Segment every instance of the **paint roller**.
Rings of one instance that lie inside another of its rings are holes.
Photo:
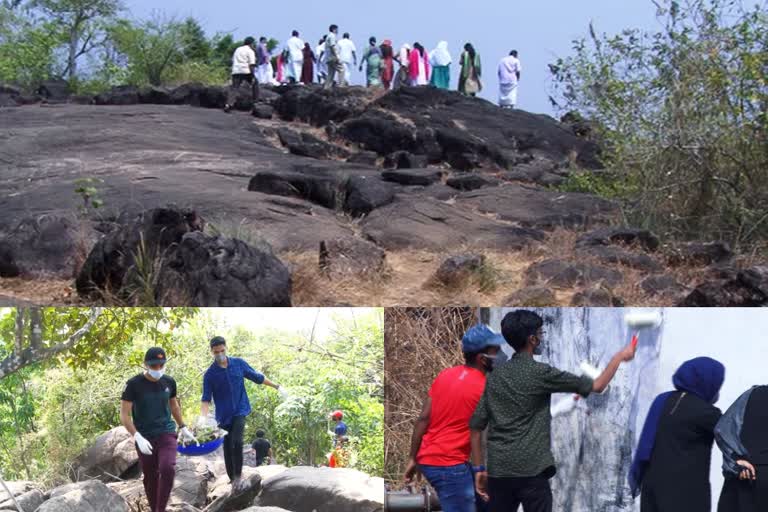
[[[634,331],[630,342],[634,350],[639,344],[639,334],[640,330],[650,328],[655,328],[661,325],[662,319],[661,314],[656,311],[647,311],[635,310],[627,313],[624,317],[624,322],[630,329]],[[586,361],[580,364],[581,373],[594,380],[598,378],[602,372],[597,368]],[[605,393],[608,388],[602,392]]]

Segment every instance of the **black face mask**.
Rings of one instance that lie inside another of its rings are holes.
[[[497,361],[497,356],[488,354],[482,354],[483,359],[486,361],[485,367],[487,371],[489,373],[493,371],[496,365]]]

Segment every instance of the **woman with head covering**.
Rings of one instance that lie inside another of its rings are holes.
[[[381,51],[376,44],[376,38],[372,36],[369,40],[369,45],[364,52],[362,58],[358,71],[362,71],[363,63],[366,63],[366,81],[367,87],[381,87],[381,68],[382,62],[381,55]]]
[[[652,404],[645,422],[629,475],[629,482],[633,497],[641,494],[641,512],[708,512],[711,508],[711,492],[709,479],[711,454],[715,426],[721,416],[721,411],[713,405],[717,401],[725,374],[725,368],[719,361],[706,357],[699,357],[686,362],[674,373],[673,382],[676,390],[659,395]]]
[[[423,46],[418,42],[414,44],[414,48],[409,57],[409,69],[410,85],[415,86],[421,86],[428,85],[429,82],[430,70],[429,58]]]
[[[394,54],[391,40],[387,39],[386,38],[380,47],[382,60],[381,67],[381,80],[385,89],[390,89],[394,76]]]
[[[303,60],[301,76],[301,82],[304,84],[310,84],[314,82],[314,66],[316,59],[316,57],[309,43],[306,42],[302,51],[303,55]]]
[[[462,93],[470,96],[474,96],[483,89],[481,80],[482,70],[480,56],[476,51],[471,43],[466,43],[464,47],[464,51],[461,56],[461,71],[458,90]]]
[[[768,386],[755,386],[743,394],[726,412],[718,423],[715,430],[716,441],[723,454],[723,471],[725,482],[719,499],[718,512],[765,512],[768,508]]]
[[[448,49],[448,43],[442,40],[430,54],[430,63],[432,67],[432,74],[430,83],[437,88],[444,89],[449,89],[450,85],[450,66],[452,59]]]

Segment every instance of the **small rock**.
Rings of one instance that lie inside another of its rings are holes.
[[[433,169],[399,169],[382,172],[382,178],[386,181],[394,182],[403,185],[415,185],[426,186],[439,181],[442,176],[442,171]]]
[[[15,500],[23,511],[36,511],[45,500],[44,494],[38,489],[33,489],[18,495],[15,495]],[[3,492],[0,495],[0,511],[6,510],[16,511],[17,509],[13,499],[9,498],[3,488]]]
[[[236,492],[232,492],[230,487],[221,495],[213,500],[209,505],[205,507],[204,512],[231,512],[241,510],[251,505],[262,488],[261,476],[257,473],[245,468],[242,476],[240,489]]]
[[[642,290],[649,296],[670,295],[678,295],[685,292],[686,288],[682,285],[672,276],[661,274],[663,275],[651,275],[642,280],[639,285]]]
[[[632,245],[637,244],[644,249],[650,252],[656,251],[660,245],[660,241],[658,237],[648,230],[631,228],[618,227],[607,227],[595,230],[585,234],[578,239],[576,243],[576,247],[604,246],[621,243],[620,244]]]
[[[541,286],[535,286],[519,290],[513,293],[502,301],[504,306],[513,307],[548,307],[557,305],[557,299],[555,294],[550,288]]]
[[[451,287],[463,285],[470,276],[481,269],[485,263],[485,256],[474,254],[462,254],[449,257],[442,262],[435,274],[436,280],[443,285]]]
[[[274,114],[274,109],[271,105],[260,103],[254,105],[252,111],[253,116],[259,119],[272,119]]]
[[[623,281],[623,276],[619,271],[586,263],[575,263],[558,259],[549,259],[531,265],[526,271],[526,275],[529,282],[534,283],[542,280],[551,286],[559,288],[570,288],[576,286],[590,286],[597,283],[610,287],[616,286]]]
[[[319,263],[320,269],[329,276],[348,277],[372,275],[379,275],[386,267],[386,254],[384,250],[370,242],[356,238],[347,237],[320,242]]]
[[[619,264],[647,272],[661,272],[663,269],[662,265],[646,254],[642,253],[638,253],[621,247],[597,245],[579,250],[580,253],[594,257],[603,263],[615,264]]]
[[[713,280],[702,283],[677,305],[684,307],[743,307],[768,306],[768,266],[757,266],[738,272],[736,279],[727,279]]]
[[[347,162],[374,167],[378,162],[378,154],[372,151],[361,151],[350,156],[347,160]]]
[[[473,173],[469,173],[449,178],[446,182],[448,186],[461,191],[470,191],[494,184],[490,180],[478,174]]]
[[[251,179],[248,186],[248,190],[267,194],[291,197],[296,197],[310,201],[333,210],[337,205],[338,194],[344,187],[335,176],[320,173],[291,171],[282,171],[278,172],[268,171],[259,171]]]
[[[716,263],[726,262],[732,259],[733,252],[728,244],[724,242],[717,241],[708,243],[698,242],[693,242],[676,245],[671,249],[671,253],[668,258],[669,263],[673,265],[700,265],[704,266]]]
[[[426,168],[428,163],[426,155],[415,155],[406,151],[397,151],[390,154],[384,159],[384,168],[407,169],[419,169]]]
[[[624,301],[620,298],[615,296],[611,291],[601,287],[593,289],[580,291],[573,295],[570,305],[574,307],[625,307]]]
[[[63,102],[67,100],[70,93],[69,82],[65,80],[46,80],[41,83],[36,92],[41,97],[48,101],[54,101]]]

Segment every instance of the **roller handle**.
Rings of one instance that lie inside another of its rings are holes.
[[[639,340],[639,333],[635,333],[632,337],[631,342],[632,348],[635,349],[637,348]]]

